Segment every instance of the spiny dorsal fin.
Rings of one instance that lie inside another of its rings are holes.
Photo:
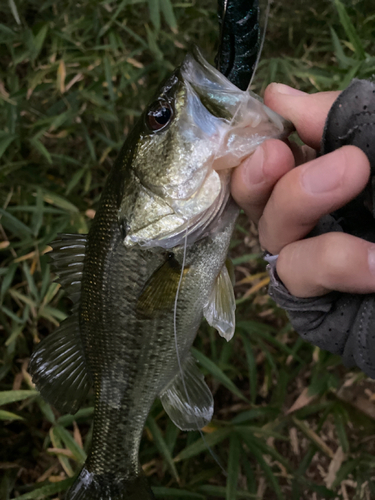
[[[81,283],[85,254],[85,248],[87,239],[86,235],[70,234],[61,234],[58,238],[50,244],[54,251],[49,254],[52,260],[50,269],[58,275],[58,281],[65,290],[67,295],[74,303],[78,302],[80,297]]]
[[[61,411],[73,414],[77,412],[88,393],[91,383],[87,370],[80,338],[77,309],[73,314],[61,323],[60,327],[38,344],[30,359],[29,370],[33,381],[44,399]]]
[[[182,430],[197,430],[202,428],[210,422],[213,414],[213,397],[211,392],[204,380],[204,376],[200,371],[193,357],[190,354],[183,367],[183,379],[180,372],[167,386],[160,395],[160,399],[166,412],[174,423],[178,427]]]
[[[209,324],[218,330],[219,334],[228,341],[232,338],[235,330],[235,313],[236,305],[232,281],[226,264],[224,264],[217,278],[209,300],[203,310],[204,316]]]

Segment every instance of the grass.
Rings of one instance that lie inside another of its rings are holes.
[[[0,499],[62,498],[87,452],[92,430],[92,406],[84,407],[75,416],[60,415],[37,395],[27,373],[27,363],[35,343],[54,330],[65,317],[70,306],[58,284],[53,283],[45,253],[48,243],[60,232],[87,232],[98,201],[103,183],[126,134],[159,83],[181,61],[186,50],[195,43],[204,48],[205,55],[213,61],[217,39],[215,0],[150,0],[94,1],[10,0],[1,4],[0,45],[0,329],[2,335],[0,374]],[[155,403],[148,420],[141,447],[141,461],[158,498],[191,499],[313,499],[368,500],[375,497],[375,383],[356,370],[345,370],[339,359],[302,341],[292,330],[283,311],[276,308],[265,292],[267,280],[255,229],[241,215],[230,251],[236,265],[238,312],[235,339],[228,344],[204,323],[196,340],[194,354],[200,362],[216,399],[214,420],[204,431],[204,442],[198,433],[181,433],[166,416],[159,402]],[[272,9],[265,48],[254,85],[259,94],[271,80],[290,84],[309,92],[344,88],[353,77],[371,77],[375,72],[374,27],[375,11],[371,0],[300,2],[276,2]],[[226,478],[205,445],[209,444],[227,473]]]

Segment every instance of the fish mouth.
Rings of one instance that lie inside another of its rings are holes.
[[[220,144],[216,152],[212,166],[214,170],[228,169],[237,167],[244,159],[252,154],[259,145],[263,143],[266,139],[273,138],[283,139],[289,136],[294,130],[293,124],[266,106],[261,98],[250,90],[242,91],[233,84],[215,68],[206,61],[196,46],[193,53],[187,55],[181,69],[182,76],[198,96],[201,102],[210,113],[213,119],[219,120],[221,124]]]
[[[141,176],[138,180],[142,185],[139,189],[147,202],[148,212],[155,210],[155,215],[146,219],[139,216],[142,226],[135,221],[134,213],[131,214],[133,221],[129,220],[129,229],[124,242],[125,246],[160,247],[168,249],[187,243],[191,244],[207,235],[221,216],[230,199],[230,169],[239,165],[241,161],[250,156],[261,143],[270,138],[281,138],[289,134],[292,128],[289,122],[265,106],[260,98],[251,92],[240,90],[204,59],[197,48],[192,55],[188,53],[177,74],[184,90],[184,104],[178,112],[179,120],[171,128],[180,140],[179,145],[185,152],[177,169],[164,184],[158,179],[153,183]]]

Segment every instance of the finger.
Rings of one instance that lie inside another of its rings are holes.
[[[349,293],[375,293],[375,245],[359,238],[344,233],[332,232],[315,237],[292,243],[283,248],[279,255],[276,268],[279,277],[291,294],[303,298],[319,296],[333,290]]]
[[[257,223],[261,215],[275,184],[283,175],[294,167],[294,162],[293,155],[287,145],[281,141],[272,139],[259,146],[252,156],[245,160],[239,167],[234,170],[232,177],[231,186],[232,196],[238,204],[245,212],[251,220]]]
[[[293,123],[301,140],[314,149],[319,149],[324,127],[328,112],[340,92],[321,92],[310,95],[282,84],[271,83],[266,89],[264,99],[266,105]]]
[[[282,177],[276,185],[265,208],[259,223],[259,237],[262,246],[273,254],[278,254],[283,247],[306,236],[313,228],[322,216],[339,208],[359,194],[364,188],[368,181],[370,170],[369,162],[366,156],[360,149],[353,146],[345,146],[337,150],[294,169]]]

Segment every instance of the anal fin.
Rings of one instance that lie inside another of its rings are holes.
[[[182,430],[199,430],[210,422],[213,414],[213,397],[211,392],[204,380],[204,376],[199,369],[196,362],[190,354],[183,366],[183,380],[181,373],[178,373],[172,381],[167,386],[160,395],[160,399],[166,412],[174,423],[178,427]]]
[[[224,264],[217,278],[209,300],[203,310],[204,316],[209,324],[218,330],[219,334],[228,341],[232,338],[235,330],[235,312],[236,306],[232,280],[226,264]]]
[[[31,357],[29,365],[29,371],[37,388],[45,400],[54,406],[60,411],[73,414],[77,412],[88,393],[91,383],[87,370],[79,333],[78,313],[76,310],[72,315],[62,322],[59,328],[38,344]]]

